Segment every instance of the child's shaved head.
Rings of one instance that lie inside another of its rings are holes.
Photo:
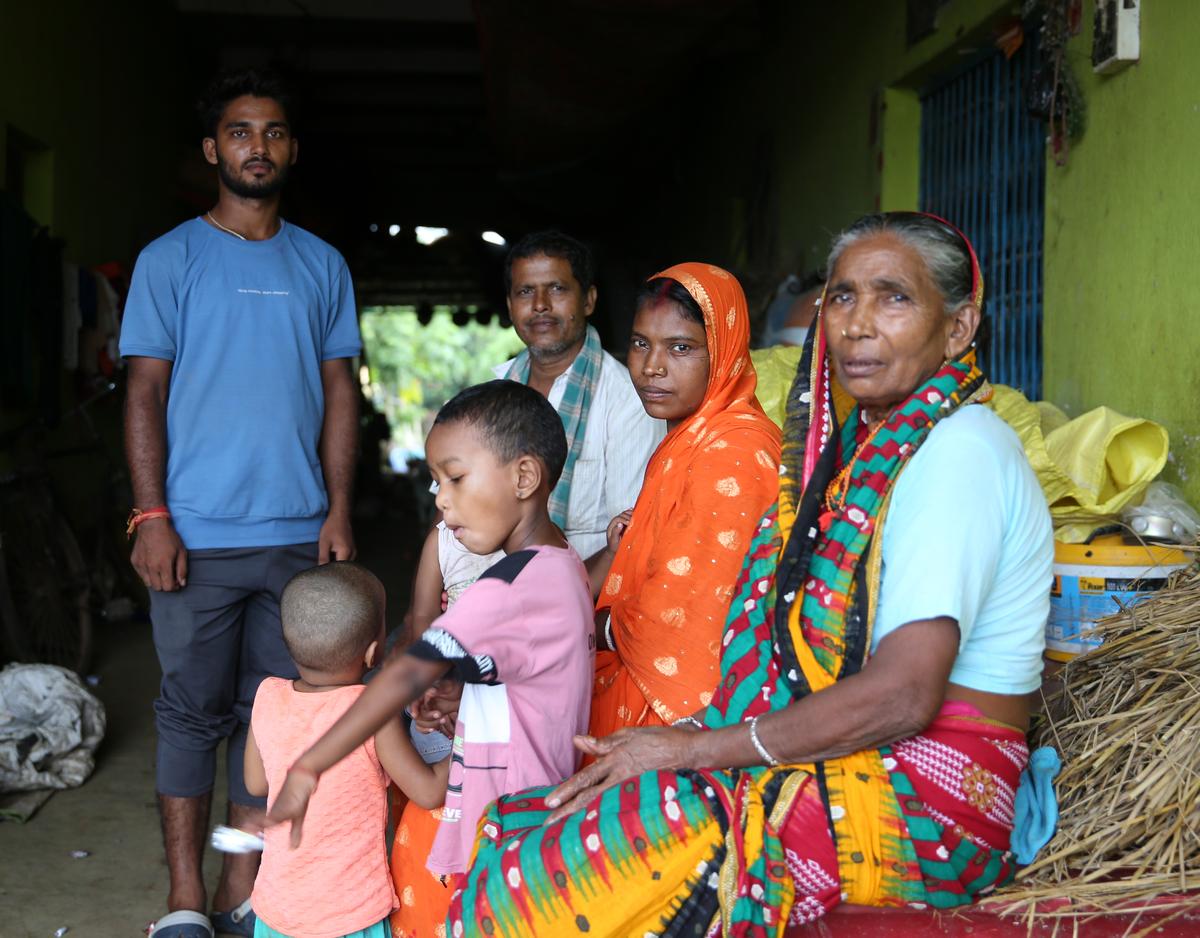
[[[377,639],[384,615],[385,591],[379,579],[367,569],[351,562],[341,561],[314,567],[295,575],[284,589],[281,601],[281,614],[284,640],[293,659],[298,666],[321,671],[332,671],[349,666],[362,659],[371,643]]]

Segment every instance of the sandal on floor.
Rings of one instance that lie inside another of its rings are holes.
[[[169,913],[157,920],[149,934],[152,938],[213,938],[214,933],[213,925],[209,918],[202,913],[188,910],[183,910]]]
[[[240,936],[244,938],[253,938],[257,918],[251,906],[251,900],[248,899],[234,909],[227,912],[213,912],[212,917],[212,923],[217,934],[224,934]]]

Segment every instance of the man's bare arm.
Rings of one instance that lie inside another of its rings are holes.
[[[136,356],[128,359],[129,368],[125,407],[125,449],[130,472],[135,508],[145,510],[165,505],[166,435],[166,412],[172,362],[155,358]],[[138,527],[130,562],[148,588],[160,591],[173,591],[187,584],[187,552],[169,518],[147,520]]]
[[[319,537],[319,562],[354,559],[356,552],[350,521],[357,448],[359,412],[359,392],[355,384],[348,359],[332,359],[321,363],[321,371],[325,410],[320,441],[320,457],[329,503],[329,512]]]

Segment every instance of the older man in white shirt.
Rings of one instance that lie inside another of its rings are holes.
[[[558,231],[531,233],[514,245],[508,256],[505,273],[509,315],[527,351],[494,369],[496,376],[521,381],[541,392],[563,417],[569,448],[568,464],[551,499],[551,509],[570,543],[585,561],[605,548],[609,520],[635,504],[649,457],[666,434],[665,422],[648,417],[631,383],[627,368],[600,347],[598,334],[587,322],[594,310],[597,296],[590,253],[582,243]]]

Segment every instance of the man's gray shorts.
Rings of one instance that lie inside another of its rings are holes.
[[[216,749],[228,737],[227,764],[229,799],[237,804],[263,806],[266,799],[253,797],[244,789],[243,756],[253,701],[260,683],[266,676],[298,677],[283,641],[279,607],[281,591],[294,574],[317,564],[316,543],[275,547],[189,550],[187,586],[176,592],[150,592],[153,636],[163,674],[159,698],[155,702],[158,739],[156,773],[158,793],[178,797],[197,797],[212,790],[215,779]]]

